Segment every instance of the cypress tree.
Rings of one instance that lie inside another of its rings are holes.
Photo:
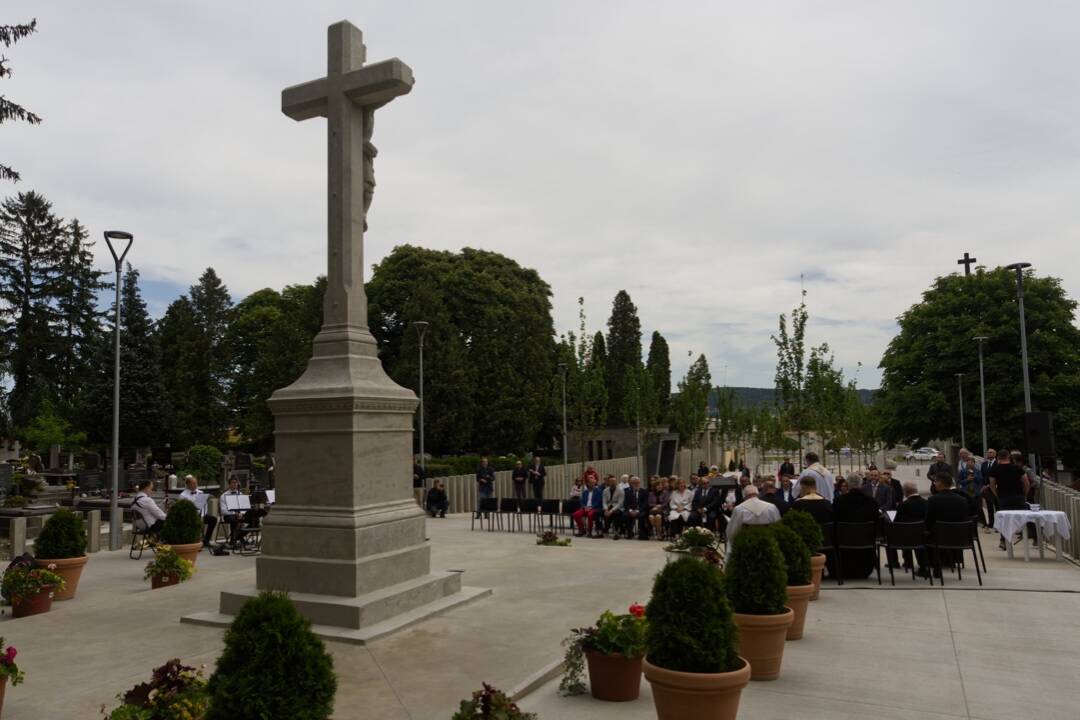
[[[611,424],[621,426],[632,425],[636,418],[626,416],[627,400],[627,387],[631,380],[630,376],[641,363],[642,351],[641,327],[636,308],[626,290],[620,290],[614,298],[611,316],[608,322],[606,381]]]
[[[37,124],[41,122],[41,118],[23,107],[8,99],[0,92],[0,123],[14,120],[26,122],[30,124]],[[0,43],[8,47],[36,31],[36,19],[27,24],[15,25],[0,25]],[[0,179],[18,182],[20,174],[7,165],[0,164]],[[11,76],[11,70],[7,65],[8,60],[0,54],[0,79]]]
[[[185,448],[206,441],[205,409],[201,404],[205,396],[206,379],[200,376],[200,368],[205,360],[203,338],[195,319],[194,308],[186,295],[170,304],[157,329],[157,338],[161,351],[161,379],[163,390],[158,410],[164,422],[166,439],[176,448]]]
[[[57,394],[60,413],[66,417],[76,417],[82,414],[86,400],[86,393],[92,383],[95,369],[95,353],[100,328],[101,314],[97,306],[97,293],[110,285],[102,281],[104,273],[94,268],[93,243],[89,241],[86,230],[76,218],[65,227],[59,261],[59,270],[56,286],[56,314],[53,331],[56,342],[58,378]]]
[[[663,422],[669,415],[671,400],[671,373],[669,348],[665,338],[657,331],[653,331],[646,364],[646,369],[651,378],[653,390],[656,394],[657,408],[656,422]]]

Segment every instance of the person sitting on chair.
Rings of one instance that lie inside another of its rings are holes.
[[[203,538],[203,545],[209,548],[209,543],[217,524],[217,518],[207,513],[207,508],[209,496],[199,488],[197,478],[189,474],[185,478],[185,488],[180,494],[180,498],[191,501],[199,511],[205,526]]]
[[[603,517],[602,532],[611,530],[613,539],[618,540],[621,534],[622,526],[623,508],[625,500],[625,494],[623,490],[618,484],[614,475],[609,475],[606,480],[606,486],[603,492],[602,511]]]
[[[932,542],[934,538],[934,528],[937,522],[964,522],[971,519],[971,503],[968,497],[960,492],[953,492],[953,475],[951,471],[941,471],[932,477],[935,493],[926,501],[926,514],[925,519],[928,541]],[[942,563],[950,566],[956,562],[955,551],[940,551],[940,558]],[[940,569],[934,568],[935,577],[940,577]],[[920,572],[925,577],[926,573]]]
[[[635,475],[629,479],[630,486],[624,493],[624,506],[625,534],[630,539],[636,526],[638,540],[646,540],[648,536],[648,503],[649,495],[648,491],[641,487],[641,479]]]
[[[697,479],[697,486],[693,492],[693,498],[691,502],[691,512],[687,524],[696,527],[703,527],[710,530],[715,530],[718,516],[720,515],[720,508],[721,500],[719,488],[713,487],[707,474],[700,476],[691,476]]]
[[[591,534],[594,520],[601,510],[603,506],[602,491],[596,487],[596,481],[592,476],[586,475],[586,487],[581,496],[581,507],[571,515],[572,519],[578,528],[577,536],[583,536]]]
[[[153,480],[145,479],[138,483],[137,492],[133,499],[131,507],[133,523],[137,528],[144,529],[148,535],[157,535],[164,524],[166,515],[149,494],[153,487]]]
[[[897,508],[893,522],[902,523],[926,521],[926,514],[927,500],[920,495],[915,481],[907,480],[902,485],[904,498]],[[894,568],[899,567],[898,557],[895,549],[889,548],[886,552],[889,566]],[[911,550],[903,550],[904,569],[914,569],[914,563]],[[927,563],[920,550],[919,567],[925,567]]]
[[[239,539],[241,527],[244,519],[240,510],[234,509],[229,509],[229,501],[225,498],[232,498],[244,495],[240,489],[240,484],[237,478],[233,477],[229,479],[229,489],[221,495],[221,521],[230,526],[228,544],[232,546],[236,545]],[[238,502],[234,500],[232,503],[234,507],[238,506]]]
[[[436,479],[428,493],[427,498],[427,510],[431,517],[438,517],[445,518],[449,503],[445,487],[441,479]]]
[[[659,540],[663,534],[663,528],[668,510],[670,492],[668,488],[666,478],[656,478],[650,485],[650,489],[648,497],[648,521],[652,527],[654,537]]]
[[[668,518],[671,535],[676,536],[680,535],[689,518],[693,495],[687,488],[686,481],[675,476],[676,488],[669,494],[669,513]]]

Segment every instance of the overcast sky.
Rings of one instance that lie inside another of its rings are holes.
[[[155,315],[212,264],[237,298],[262,287],[309,281],[325,270],[325,121],[294,122],[280,113],[280,89],[326,74],[326,25],[347,18],[364,31],[370,62],[397,56],[414,68],[416,87],[376,115],[377,189],[366,242],[368,267],[401,243],[455,250],[468,246],[498,251],[537,271],[553,287],[556,328],[577,327],[576,297],[584,295],[591,329],[603,327],[615,292],[626,288],[639,308],[645,339],[657,328],[670,340],[675,379],[685,371],[688,352],[706,353],[718,384],[771,386],[777,315],[797,304],[804,274],[812,344],[828,341],[850,376],[861,361],[860,387],[877,386],[879,357],[896,329],[895,320],[938,274],[952,272],[964,250],[991,266],[1023,259],[1062,279],[1070,296],[1080,296],[1078,197],[1080,193],[1080,4],[1067,2],[743,2],[110,2],[6,0],[0,24],[38,18],[39,33],[4,51],[16,75],[0,82],[0,92],[44,117],[40,127],[5,124],[0,131],[0,160],[21,170],[23,181],[2,191],[38,190],[67,218],[79,217],[98,238],[105,228],[130,229],[137,237],[131,256]],[[99,264],[112,267],[101,242]]]

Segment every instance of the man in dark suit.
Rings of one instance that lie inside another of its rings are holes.
[[[544,487],[546,478],[546,467],[542,464],[541,459],[538,455],[534,455],[528,471],[528,475],[533,491],[534,498],[541,501],[543,498]]]
[[[935,457],[935,461],[930,466],[927,471],[926,476],[931,479],[931,495],[936,494],[937,490],[936,486],[933,481],[937,474],[944,472],[952,475],[952,469],[950,465],[946,463],[944,453],[938,452]]]
[[[625,491],[623,511],[625,520],[624,525],[627,538],[632,537],[635,526],[637,530],[637,536],[639,540],[648,540],[648,490],[641,487],[641,479],[637,476],[632,476],[629,481],[629,488]]]
[[[711,486],[710,479],[706,476],[698,478],[698,486],[694,489],[690,516],[687,522],[687,526],[697,526],[704,527],[710,530],[716,530],[717,515],[722,501],[719,489]]]
[[[786,475],[794,477],[795,473],[795,469],[789,457],[785,457],[779,468],[778,474],[781,478]]]
[[[877,522],[880,516],[880,511],[874,499],[862,491],[861,480],[854,472],[847,476],[847,491],[835,499],[833,505],[835,523],[854,523]],[[841,555],[844,579],[865,579],[874,571],[876,566],[875,553],[871,550],[845,550]]]
[[[933,540],[933,529],[937,522],[965,522],[970,520],[974,512],[970,498],[963,494],[953,491],[953,479],[951,471],[939,472],[933,479],[936,492],[927,500],[926,521],[929,542]],[[941,556],[941,564],[953,564],[955,551],[942,551]],[[935,577],[940,577],[939,571],[935,568]]]
[[[916,483],[912,481],[906,481],[901,487],[904,494],[904,499],[897,508],[894,522],[900,523],[917,522],[925,522],[926,514],[927,500],[919,494]],[[896,550],[887,549],[888,564],[894,568],[899,566]],[[903,550],[904,569],[909,569],[913,567],[913,559],[911,550]],[[920,550],[919,565],[926,568],[927,563]]]
[[[785,501],[776,488],[775,483],[771,480],[765,480],[762,485],[762,490],[760,497],[763,501],[771,503],[777,507],[781,515],[785,514],[789,508],[789,503]]]
[[[980,474],[983,479],[984,483],[981,493],[982,502],[985,506],[986,510],[985,524],[988,529],[993,527],[994,521],[994,515],[997,508],[996,497],[989,486],[990,470],[997,465],[996,451],[992,448],[986,449],[986,457],[980,465]]]

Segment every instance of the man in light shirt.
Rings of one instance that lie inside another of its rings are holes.
[[[133,524],[140,529],[144,529],[151,534],[155,534],[159,532],[164,523],[166,515],[149,494],[153,487],[153,480],[146,479],[139,482],[137,486],[137,492],[133,499],[131,507]]]
[[[806,466],[800,475],[800,479],[807,476],[814,477],[816,484],[817,493],[831,502],[834,496],[835,479],[832,473],[820,463],[818,454],[812,452],[808,452],[805,457]]]
[[[185,488],[180,494],[180,498],[191,501],[199,511],[205,527],[203,539],[203,545],[207,548],[217,524],[217,518],[207,512],[209,496],[198,487],[198,479],[188,473],[185,478]]]
[[[758,490],[756,486],[750,485],[743,489],[744,501],[735,507],[728,523],[726,532],[729,545],[743,525],[765,525],[780,521],[781,517],[779,509],[774,505],[758,498]]]

